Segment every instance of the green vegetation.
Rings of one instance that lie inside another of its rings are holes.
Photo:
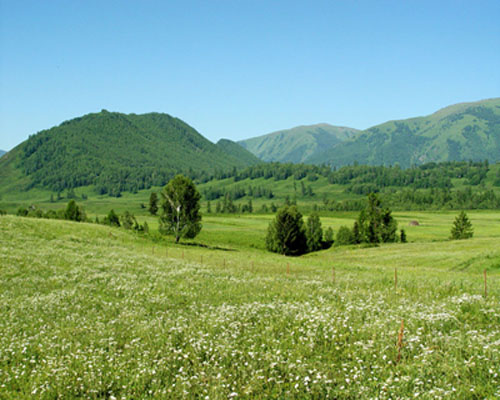
[[[465,212],[466,211],[462,211],[456,218],[452,227],[451,232],[451,239],[455,240],[460,239],[470,239],[473,235],[473,230],[472,225]]]
[[[477,234],[468,241],[447,241],[454,214],[413,212],[394,213],[401,225],[417,219],[421,226],[408,226],[409,245],[387,244],[371,248],[336,247],[290,259],[265,251],[264,235],[271,216],[206,216],[203,230],[190,245],[175,245],[173,239],[159,241],[126,230],[94,224],[0,216],[2,255],[0,264],[0,397],[5,399],[42,398],[124,398],[251,398],[450,398],[459,399],[499,397],[500,284],[499,212],[468,212]],[[322,219],[323,225],[334,229],[354,221],[354,214],[338,213]],[[399,363],[396,346],[400,325],[404,318],[404,334]],[[489,295],[484,298],[482,273],[487,268]],[[394,267],[398,269],[398,284],[394,289]]]
[[[177,244],[182,237],[193,238],[200,232],[202,227],[201,222],[200,206],[199,202],[201,197],[192,180],[181,175],[178,175],[169,182],[161,192],[162,200],[160,221],[160,232],[163,234],[172,234],[175,238]]]
[[[387,208],[383,208],[380,200],[375,194],[371,193],[368,197],[368,203],[363,211],[361,211],[357,221],[353,227],[353,236],[356,243],[369,243],[374,244],[381,243],[389,243],[397,241],[396,240],[397,221],[392,217],[392,211]]]
[[[151,194],[149,200],[149,206],[148,210],[150,214],[154,216],[155,215],[157,214],[159,208],[158,205],[158,196],[156,192],[151,192]]]
[[[326,124],[316,124],[318,125],[302,126],[276,132],[238,142],[241,146],[265,161],[273,161],[299,163],[305,162],[309,158],[314,157],[326,148],[329,148],[356,135],[359,131],[352,128],[338,127]]]
[[[296,256],[306,253],[308,249],[306,231],[302,215],[298,210],[296,206],[285,206],[278,211],[274,220],[269,225],[266,237],[266,246],[269,251],[289,256]]]
[[[0,150],[0,157],[2,157],[5,153],[6,155],[6,151],[2,150]]]
[[[316,156],[309,157],[305,162],[320,164],[326,163],[333,166],[349,165],[355,162],[373,165],[393,165],[397,163],[404,168],[431,162],[471,160],[477,161],[486,159],[493,162],[500,161],[500,99],[496,98],[473,103],[466,103],[454,105],[438,111],[430,116],[398,121],[391,121],[368,129],[328,149]]]
[[[221,139],[215,144],[220,148],[221,148],[223,152],[229,155],[238,160],[245,165],[254,165],[262,162],[260,159],[244,148],[237,143],[227,139]]]
[[[90,114],[65,122],[58,126],[37,133],[11,151],[8,156],[0,158],[0,185],[6,193],[33,188],[45,188],[57,193],[68,189],[91,185],[97,193],[119,196],[125,191],[133,192],[153,186],[162,186],[177,173],[182,172],[192,177],[202,178],[211,174],[217,169],[229,169],[248,165],[243,157],[235,157],[224,152],[222,147],[211,143],[183,121],[165,114],[152,113],[144,115],[111,113],[104,110],[100,113]]]

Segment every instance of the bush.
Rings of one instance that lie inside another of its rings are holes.
[[[334,233],[332,228],[330,227],[328,227],[325,232],[324,237],[324,241],[325,247],[329,247],[333,244],[334,240]]]
[[[339,246],[344,245],[348,245],[353,244],[355,243],[353,233],[347,226],[341,226],[338,231],[337,234],[335,243]]]

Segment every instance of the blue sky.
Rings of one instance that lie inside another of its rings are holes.
[[[210,1],[106,1],[80,0],[46,1],[0,0],[0,149],[9,150],[32,134],[78,116],[103,109],[128,113],[164,112],[182,119],[214,142],[223,137],[238,140],[300,125],[324,122],[362,129],[390,120],[429,114],[450,104],[500,96],[500,1],[331,1],[214,0]]]

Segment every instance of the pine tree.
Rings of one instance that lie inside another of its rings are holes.
[[[451,240],[463,239],[467,239],[473,237],[473,230],[472,225],[465,212],[466,211],[462,211],[456,218],[452,227],[451,232]]]
[[[158,197],[156,192],[152,192],[150,196],[149,202],[149,206],[148,211],[149,211],[151,215],[156,215],[158,210]]]
[[[322,249],[322,241],[323,233],[320,219],[317,213],[313,213],[307,220],[306,229],[307,247],[310,252],[316,251]]]
[[[304,254],[307,250],[307,242],[304,224],[302,214],[298,211],[296,206],[285,206],[278,211],[274,220],[269,224],[266,240],[266,246],[268,250],[281,254],[294,256]]]

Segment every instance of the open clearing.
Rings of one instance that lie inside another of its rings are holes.
[[[265,252],[262,241],[270,216],[204,218],[204,230],[190,245],[147,239],[126,231],[97,225],[6,216],[0,217],[0,333],[0,398],[165,398],[421,398],[500,398],[500,212],[469,212],[475,231],[473,240],[447,241],[455,213],[394,213],[412,243],[385,245],[373,248],[334,248],[298,258],[287,258]],[[323,227],[351,225],[351,213],[322,219]],[[484,294],[483,269],[487,269],[487,298]],[[402,320],[404,324],[402,346],[397,346]],[[414,218],[422,223],[417,227],[406,226]]]

